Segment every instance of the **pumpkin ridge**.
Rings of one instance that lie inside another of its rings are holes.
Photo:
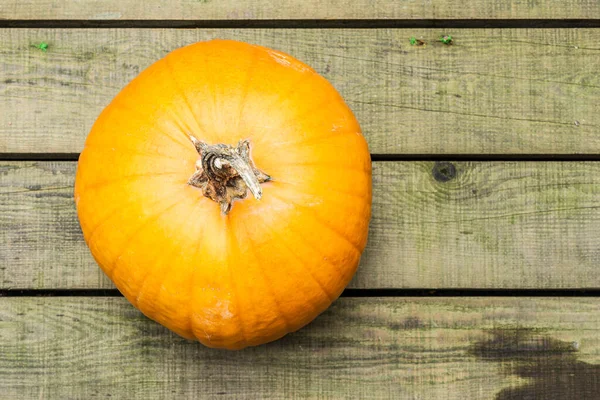
[[[137,307],[139,303],[139,300],[144,289],[147,280],[150,276],[156,272],[155,270],[159,260],[155,260],[158,261],[154,263],[154,267],[145,274],[141,281],[141,285],[139,285],[138,293],[137,293],[134,305]],[[160,257],[160,262],[171,259],[180,250],[179,246],[172,246],[172,251],[166,252],[163,253],[163,257]],[[188,218],[183,220],[183,221],[178,228],[173,231],[184,231],[184,227],[195,222],[192,218]],[[195,202],[195,208],[201,207],[199,202]],[[193,213],[190,214],[193,215]]]
[[[209,92],[210,93],[212,100],[212,106],[211,111],[213,123],[216,120],[215,115],[217,107],[217,97],[215,84],[214,80],[210,79],[208,80]],[[222,142],[222,140],[217,140],[218,142]],[[220,136],[220,132],[219,131],[218,136]]]
[[[289,226],[286,228],[295,233],[296,237],[308,246],[310,247],[314,247],[314,245],[308,241],[304,235],[300,234],[300,232],[292,227],[293,226]],[[336,265],[324,257],[324,261],[335,269],[340,277],[340,278],[344,275],[342,270]],[[288,201],[278,196],[273,196],[284,202]],[[291,203],[295,205],[293,206],[299,206],[295,203]],[[302,264],[306,265],[306,262]],[[325,253],[320,253],[323,254]]]
[[[318,103],[312,104],[301,112],[291,115],[280,123],[275,129],[290,125],[290,123],[299,119],[309,114],[315,110],[319,110],[323,108],[324,105],[331,103],[331,99],[326,98]],[[291,90],[289,94],[293,94],[295,90]],[[265,111],[266,114],[271,111]]]
[[[250,87],[250,83],[252,79],[258,64],[259,57],[258,56],[258,51],[259,49],[255,46],[253,46],[253,51],[251,59],[252,60],[249,68],[248,69],[246,80],[244,85],[244,89],[242,91],[243,94],[240,100],[238,121],[238,125],[237,130],[240,131],[240,124],[242,120],[243,114],[245,107],[246,99],[247,99]]]
[[[311,182],[311,186],[326,190],[327,191],[334,192],[343,195],[348,196],[355,197],[359,199],[368,199],[369,195],[361,195],[357,193],[348,192],[332,187],[323,188],[322,186],[317,186]],[[285,185],[289,185],[305,189],[305,185],[298,183],[278,179],[274,179],[273,182],[280,183]],[[303,193],[314,195],[308,191]]]
[[[177,136],[179,137],[181,133],[184,137],[188,138],[185,143],[185,147],[187,148],[189,147],[189,137],[188,132],[194,132],[194,129],[189,126],[179,112],[170,109],[169,120],[172,122],[178,133]],[[191,107],[184,95],[180,93],[180,95],[184,100],[191,113]],[[203,131],[199,133],[206,133],[200,127],[199,131]],[[176,86],[179,92],[181,89],[177,86]],[[165,135],[171,137],[166,132]],[[198,125],[198,122],[195,123]]]
[[[247,347],[250,343],[245,333],[244,322],[242,317],[243,313],[240,304],[240,294],[237,282],[237,280],[234,276],[232,269],[231,262],[231,257],[226,257],[226,261],[229,279],[232,283],[231,287],[233,292],[233,297],[235,304],[236,310],[237,312],[235,316],[238,323],[239,332],[242,337],[243,341],[243,347]],[[229,250],[233,247],[231,235],[227,235],[226,248],[227,253],[229,254]],[[231,228],[227,222],[227,229]]]
[[[312,146],[317,145],[321,142],[332,138],[336,138],[340,136],[352,134],[352,132],[348,131],[342,131],[338,130],[333,133],[329,132],[324,135],[315,137],[308,139],[294,141],[284,142],[280,141],[272,145],[273,147],[282,148],[286,148],[291,147],[292,149],[300,147]]]
[[[121,109],[124,109],[128,111],[134,111],[139,115],[145,117],[148,115],[140,111],[135,107],[134,106],[129,104],[123,100],[118,97],[116,98],[115,99],[115,106]],[[186,142],[182,142],[176,139],[172,135],[166,134],[164,135],[167,137],[176,144],[185,147],[187,146]],[[165,133],[164,130],[161,130],[162,133]]]
[[[333,203],[334,202],[341,205],[345,205],[345,199],[340,196],[332,195],[329,193],[309,193],[305,191],[297,190],[298,195],[297,197],[303,197],[302,201],[315,205],[315,202],[318,202],[322,200],[326,200]],[[284,184],[277,188],[279,189],[279,195],[277,196],[280,200],[287,201],[288,198],[295,198],[297,196],[287,194],[282,196],[281,192],[285,193],[289,190]],[[274,181],[273,184],[276,185],[280,182],[278,181]]]
[[[329,164],[320,162],[306,163],[301,163],[303,162],[298,163],[294,162],[295,163],[286,163],[284,167],[296,167],[300,168],[307,167],[321,167],[326,168],[330,170],[336,170],[351,171],[363,173],[367,171],[361,168],[348,167],[343,165],[335,164]]]
[[[199,234],[198,245],[197,244],[194,258],[196,259],[199,264],[201,259],[202,261],[201,252],[204,246],[204,241],[199,238],[205,233],[206,227],[203,227]],[[194,332],[194,323],[193,318],[194,314],[192,305],[188,309],[188,323],[190,332],[197,338]],[[196,285],[196,278],[198,270],[201,266],[197,264],[194,264],[194,268],[192,270],[192,274],[189,281],[189,285],[193,286]],[[193,289],[190,289],[190,303],[194,302],[194,294]],[[210,335],[204,332],[206,336],[208,341],[210,342]],[[199,209],[199,202],[196,202],[195,209]],[[182,226],[186,225],[185,222]],[[204,331],[201,327],[200,329]]]
[[[119,211],[127,211],[131,208],[133,208],[136,203],[129,203],[127,209],[123,209],[123,205],[118,205],[113,208],[110,212],[104,215],[102,219],[92,228],[87,232],[88,241],[91,241],[94,237],[95,234],[100,227],[109,220],[117,215]],[[158,199],[150,204],[147,205],[151,207],[158,204],[166,199],[175,192],[178,190],[174,190],[170,192],[166,195],[162,196]]]
[[[125,241],[123,245],[114,260],[110,268],[110,270],[106,270],[106,274],[112,279],[112,273],[117,264],[118,261],[126,251],[128,247],[139,233],[144,229],[148,224],[157,220],[168,211],[181,203],[175,201],[169,205],[169,206],[150,217],[144,220],[130,235]]]
[[[329,228],[331,232],[333,232],[338,236],[342,238],[356,250],[361,255],[362,251],[359,246],[359,245],[355,243],[343,234],[335,229],[328,223],[319,217],[317,217],[318,214],[314,212],[307,212],[302,215],[310,215],[315,220],[319,222],[323,226]],[[282,199],[280,196],[271,193],[271,196],[278,198],[281,202],[287,202],[291,203],[295,206],[306,209],[312,211],[312,209],[306,206],[291,200]]]
[[[168,154],[154,153],[150,153],[134,151],[130,148],[122,148],[122,147],[118,150],[123,151],[127,151],[127,153],[132,155],[153,158],[161,158],[175,160],[181,160],[181,157],[172,156]],[[86,143],[82,151],[82,155],[86,150],[92,149],[103,150],[103,151],[107,150],[107,147],[96,144],[94,145]]]
[[[341,204],[345,204],[344,199],[339,196],[331,196],[330,193],[326,192],[320,194],[310,193],[303,191],[298,191],[298,193],[304,196],[310,197],[316,200],[320,198],[326,199],[327,202],[337,203]],[[302,207],[308,209],[313,209],[308,206],[306,206],[293,200],[287,200],[294,198],[284,195],[279,194],[272,196],[286,202],[288,201],[295,206]],[[279,183],[279,181],[274,181],[275,184]],[[317,221],[321,222],[320,220]]]
[[[171,79],[181,98],[186,105],[191,116],[196,125],[198,132],[205,134],[207,131],[206,127],[199,121],[192,107],[188,97],[186,93],[181,86],[176,73],[173,66],[170,62],[168,55],[164,60],[166,67],[169,72]],[[189,134],[193,132],[187,132],[182,131],[183,134],[186,138],[186,140],[189,144]],[[179,115],[177,116],[181,119]]]
[[[156,172],[148,173],[137,174],[118,176],[120,177],[111,177],[111,179],[94,183],[86,186],[86,190],[93,189],[99,189],[114,183],[121,183],[121,181],[126,180],[135,181],[142,178],[164,176],[177,175],[181,175],[181,171],[177,172],[170,172],[154,173]],[[186,179],[182,178],[183,182],[181,183],[184,184]]]
[[[267,115],[272,114],[272,109],[276,106],[280,104],[282,100],[288,97],[296,91],[301,83],[306,79],[307,79],[313,75],[302,73],[300,78],[292,84],[288,90],[284,93],[279,93],[276,99],[263,108],[262,114]],[[272,129],[277,130],[282,126],[286,124],[286,122],[290,119],[286,119],[276,126],[273,126]]]
[[[283,241],[279,242],[285,247],[289,254],[290,254],[298,261],[300,265],[304,267],[304,270],[308,271],[308,274],[321,290],[329,300],[332,303],[334,299],[332,296],[324,287],[321,282],[317,280],[310,269],[306,267],[306,262],[299,257],[296,253],[292,251],[290,247]],[[281,235],[276,235],[274,230],[270,228],[270,226],[265,222],[263,218],[259,214],[258,218],[261,218],[264,227],[271,233],[272,237],[277,237]],[[278,196],[272,196],[277,198],[282,201]]]
[[[250,253],[254,259],[262,277],[269,292],[274,302],[279,314],[283,321],[285,326],[286,334],[292,331],[292,326],[288,320],[285,314],[282,310],[281,305],[273,290],[271,289],[272,283],[270,279],[262,267],[259,262],[259,258],[255,246],[255,242],[251,236],[248,231],[246,222],[242,219],[241,224],[244,228],[245,236],[249,243],[250,243],[249,247]],[[237,239],[239,243],[239,238],[237,238]]]
[[[160,282],[164,286],[165,281],[172,271],[172,269],[179,265],[172,261],[173,260],[173,256],[182,251],[186,251],[188,249],[182,249],[180,244],[173,246],[174,252],[169,252],[170,256],[165,260],[171,260],[170,264],[166,266],[166,268],[162,270],[160,275],[164,278]],[[186,317],[184,318],[188,323],[187,329],[182,329],[187,332],[190,332],[192,337],[195,337],[192,327],[191,320],[192,311],[188,308]],[[192,224],[197,221],[195,221],[191,218],[186,218],[183,222],[178,229],[183,231],[188,224]],[[184,285],[189,292],[191,297],[191,290],[190,284],[193,284],[193,280],[188,280],[188,285]],[[197,202],[193,202],[194,204],[194,211],[201,205]],[[192,271],[192,275],[196,273],[197,264],[194,264],[194,268]],[[137,301],[139,301],[140,295],[137,296]],[[200,231],[198,235],[199,237],[203,231]],[[152,270],[153,274],[157,272],[156,270]],[[193,259],[197,259],[199,257],[192,257]],[[193,212],[190,212],[190,215],[193,215]],[[160,299],[160,295],[156,297]],[[141,294],[141,287],[139,292]],[[203,225],[202,228],[206,228]],[[178,231],[177,229],[174,231]]]
[[[166,260],[170,260],[180,249],[176,246],[172,246],[171,251],[163,253],[159,259],[155,260],[154,267],[145,274],[141,281],[137,294],[136,294],[134,306],[141,310],[139,303],[141,297],[145,290],[145,286],[150,277],[154,274],[156,269],[158,265]],[[149,318],[155,319],[145,313]]]

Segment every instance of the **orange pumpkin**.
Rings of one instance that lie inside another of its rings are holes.
[[[336,90],[314,70],[290,56],[270,49],[234,41],[212,40],[177,49],[148,68],[123,89],[100,115],[87,139],[77,168],[75,196],[79,218],[86,242],[98,264],[127,299],[145,315],[186,338],[195,338],[207,346],[237,349],[272,341],[309,323],[335,300],[353,277],[366,243],[371,203],[371,167],[368,149],[357,121]]]

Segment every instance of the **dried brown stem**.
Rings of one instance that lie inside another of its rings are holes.
[[[230,210],[234,200],[246,198],[248,188],[256,199],[261,199],[263,190],[259,184],[271,180],[270,176],[257,169],[250,157],[249,150],[249,140],[241,140],[236,147],[223,144],[209,145],[191,136],[189,136],[201,157],[196,164],[196,171],[188,181],[188,184],[202,189],[203,194],[220,204],[221,211],[226,215]]]

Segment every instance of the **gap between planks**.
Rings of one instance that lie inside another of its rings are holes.
[[[489,29],[493,28],[502,29],[559,29],[600,28],[600,19],[588,18],[590,19],[421,19],[358,19],[304,20],[300,19],[248,20],[0,20],[0,28],[37,29],[43,28],[54,29],[202,29]]]
[[[134,0],[87,0],[84,6],[76,2],[65,0],[3,0],[0,9],[0,18],[10,20],[91,20],[95,21],[194,20],[200,19],[216,21],[305,20],[437,20],[476,20],[480,19],[509,21],[517,19],[538,20],[552,20],[600,18],[600,4],[595,0],[556,0],[534,1],[508,0],[402,0],[330,0],[325,2],[318,0],[282,0],[275,2],[267,0],[148,0],[141,2]]]
[[[435,162],[439,161],[454,162],[497,162],[502,161],[525,162],[593,162],[600,161],[600,154],[371,154],[371,162],[417,162],[421,161],[425,162],[430,161]],[[19,161],[23,162],[32,161],[54,161],[63,162],[78,161],[80,153],[0,153],[0,162],[5,161]]]
[[[600,289],[442,289],[429,289],[425,288],[405,289],[354,289],[350,288],[344,290],[340,298],[354,298],[377,297],[381,298],[400,297],[504,297],[600,297]],[[0,289],[0,297],[124,297],[117,289]]]

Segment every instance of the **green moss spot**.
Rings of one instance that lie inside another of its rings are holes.
[[[452,36],[448,35],[445,35],[441,37],[440,36],[439,41],[446,45],[451,45],[453,44],[453,40]]]
[[[415,37],[411,37],[409,40],[410,44],[414,46],[424,46],[425,44],[426,43],[422,40],[416,39]]]
[[[42,42],[38,44],[35,44],[32,46],[44,52],[46,52],[48,48],[49,45],[46,43],[44,42]]]

